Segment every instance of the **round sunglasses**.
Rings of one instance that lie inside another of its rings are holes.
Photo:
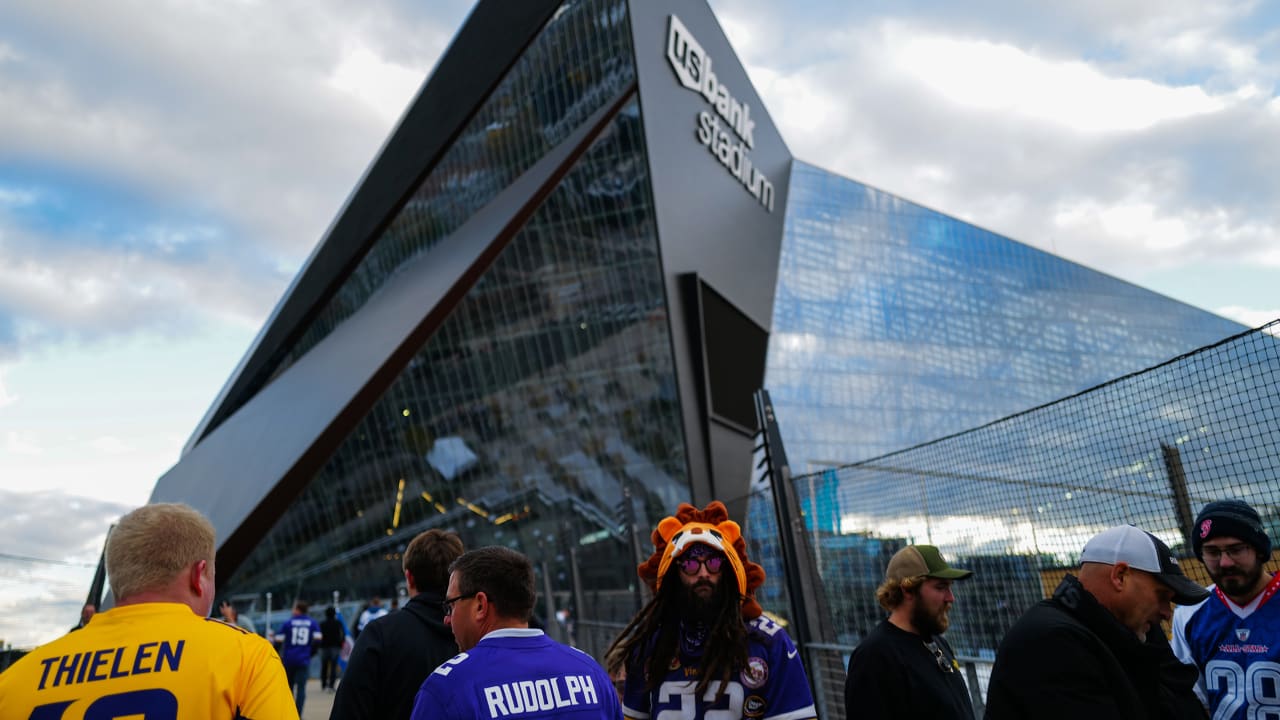
[[[727,558],[717,555],[703,557],[685,557],[677,559],[677,563],[683,573],[690,576],[698,575],[700,567],[705,567],[708,573],[713,574],[718,574]]]

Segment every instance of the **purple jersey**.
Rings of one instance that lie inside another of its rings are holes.
[[[761,720],[808,720],[816,717],[816,711],[806,675],[798,652],[784,629],[763,616],[747,622],[748,662],[727,685],[724,694],[717,699],[720,683],[712,681],[700,699],[693,695],[699,678],[695,658],[690,658],[682,651],[664,681],[651,693],[646,691],[642,672],[628,672],[623,691],[623,712],[625,717],[643,720],[653,717],[707,718],[721,716],[729,718],[757,718]]]
[[[287,667],[295,667],[309,665],[314,647],[318,642],[322,634],[319,623],[311,617],[304,615],[296,615],[283,622],[277,631],[276,640],[282,643],[282,656],[283,664]]]
[[[434,670],[423,683],[415,699],[412,720],[459,720],[509,718],[552,718],[578,720],[623,720],[617,694],[607,673],[591,657],[580,651],[553,641],[539,629],[500,629],[489,633],[470,651],[461,653]]]
[[[1280,717],[1280,600],[1274,597],[1280,586],[1278,574],[1260,595],[1243,608],[1235,605],[1214,587],[1210,597],[1197,605],[1176,607],[1174,615],[1172,646],[1176,655],[1185,663],[1194,664],[1201,672],[1196,692],[1206,704],[1214,720],[1238,720]]]

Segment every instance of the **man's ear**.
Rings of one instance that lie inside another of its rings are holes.
[[[1111,585],[1116,592],[1122,592],[1126,583],[1130,577],[1131,573],[1131,568],[1127,562],[1120,561],[1111,566],[1109,578]]]
[[[492,611],[492,605],[485,592],[481,591],[475,595],[475,602],[477,617],[487,617]]]
[[[207,570],[208,564],[208,560],[200,560],[195,563],[189,568],[187,581],[190,589],[196,597],[201,597],[205,594],[203,584],[203,577]]]

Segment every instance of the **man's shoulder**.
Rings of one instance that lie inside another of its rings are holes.
[[[544,635],[527,637],[487,637],[469,651],[459,653],[436,669],[432,674],[447,678],[452,676],[465,677],[475,674],[482,675],[487,679],[508,674],[515,676],[532,676],[540,673],[551,674],[570,671],[585,674],[592,672],[607,675],[602,667],[588,653],[554,641]]]
[[[883,621],[878,623],[867,632],[857,644],[855,652],[863,654],[870,652],[886,652],[899,646],[902,642],[904,631],[893,632],[894,628],[887,622]]]
[[[1175,605],[1173,610],[1172,621],[1175,626],[1180,625],[1184,626],[1191,622],[1193,618],[1203,619],[1213,614],[1218,610],[1229,613],[1229,610],[1211,590],[1216,586],[1210,585],[1211,595],[1200,602],[1190,605]]]
[[[784,639],[788,642],[791,642],[788,634],[785,628],[781,623],[766,615],[761,615],[746,622],[747,634],[753,639],[762,641],[767,644],[779,639]]]
[[[1012,626],[1001,643],[1000,652],[1007,654],[1022,651],[1040,653],[1055,647],[1059,652],[1065,647],[1082,647],[1106,645],[1106,641],[1086,620],[1073,613],[1070,609],[1052,601],[1041,601],[1030,608]]]

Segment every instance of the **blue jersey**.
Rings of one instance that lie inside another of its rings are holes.
[[[584,720],[621,720],[622,716],[616,692],[607,673],[588,654],[553,641],[538,629],[505,629],[490,632],[473,648],[447,661],[426,677],[415,699],[411,720],[469,720],[477,718],[560,718]]]
[[[762,616],[747,623],[748,654],[747,666],[741,669],[720,694],[720,682],[711,681],[700,699],[694,695],[699,678],[697,660],[681,651],[664,681],[652,692],[648,692],[642,672],[628,672],[623,691],[623,714],[628,718],[643,720],[650,718],[675,717],[690,719],[716,717],[768,720],[808,720],[816,717],[816,711],[806,675],[798,652],[784,629],[776,623]]]
[[[1195,606],[1179,606],[1174,611],[1172,647],[1175,653],[1184,663],[1195,665],[1200,671],[1196,692],[1206,704],[1214,720],[1243,720],[1247,718],[1280,717],[1280,601],[1272,598],[1280,586],[1280,575],[1277,575],[1260,595],[1246,607],[1238,607],[1214,586],[1210,597]]]
[[[309,616],[305,615],[295,615],[283,622],[277,632],[277,640],[283,644],[282,656],[283,664],[287,667],[295,667],[308,665],[312,656],[313,648],[320,640],[322,632],[318,622]]]

